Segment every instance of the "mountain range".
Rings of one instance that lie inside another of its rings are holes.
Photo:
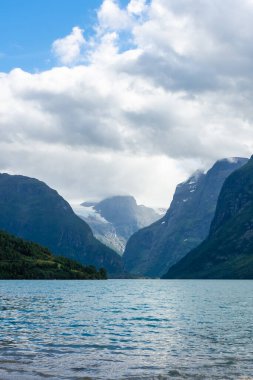
[[[54,254],[63,256],[77,261],[85,265],[93,265],[97,268],[105,268],[111,276],[117,276],[121,274],[123,270],[120,256],[95,238],[89,226],[75,214],[70,206],[59,194],[44,183],[36,179],[18,175],[0,174],[0,229],[27,240],[35,242],[47,248]]]
[[[208,235],[211,223],[214,216],[217,202],[220,191],[225,180],[232,172],[241,167],[247,162],[247,158],[232,158],[217,161],[210,170],[205,173],[200,171],[197,172],[186,181],[177,186],[171,205],[165,216],[150,226],[140,230],[131,236],[127,243],[123,258],[124,267],[126,271],[136,275],[152,277],[160,277],[166,273],[170,267],[180,260],[191,250],[199,245]]]
[[[168,271],[164,278],[213,278],[222,279],[253,279],[253,155],[248,163],[234,172],[228,177],[223,186],[218,200],[216,212],[212,222],[209,235],[199,246],[190,252],[180,261]]]
[[[85,221],[75,214],[70,205],[54,190],[39,180],[18,175],[0,174],[0,275],[7,276],[6,272],[11,268],[22,277],[22,265],[31,276],[49,278],[65,276],[84,278],[88,275],[80,264],[106,269],[110,277],[128,277],[199,278],[253,278],[253,155],[250,160],[243,158],[234,158],[219,160],[206,173],[198,171],[187,180],[177,186],[170,208],[163,217],[144,228],[141,228],[161,216],[152,209],[138,205],[132,196],[115,196],[96,203],[92,202],[80,204],[75,210]],[[121,252],[128,238],[123,258],[112,249],[95,238],[90,227],[85,220],[91,224],[94,231],[105,243]],[[102,272],[95,273],[94,267],[92,276],[102,276]],[[54,258],[50,252],[66,258]],[[81,264],[72,262],[67,259],[75,260]],[[61,268],[58,274],[53,270]],[[36,270],[35,263],[40,263]],[[18,237],[29,241],[24,242]],[[15,235],[11,237],[7,233]]]
[[[133,196],[114,196],[105,199],[99,202],[85,202],[80,205],[72,205],[74,212],[89,224],[96,238],[117,252],[121,255],[123,254],[127,241],[133,233],[161,218],[165,214],[166,210],[162,209],[157,210],[138,204]]]

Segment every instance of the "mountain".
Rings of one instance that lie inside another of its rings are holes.
[[[138,230],[148,225],[161,218],[164,213],[163,210],[155,210],[142,205],[137,205],[135,198],[131,196],[112,196],[114,197],[107,198],[98,203],[90,202],[85,202],[80,205],[74,205],[72,206],[75,213],[88,223],[92,230],[96,238],[108,246],[116,250],[119,254],[123,254],[127,241],[132,234]]]
[[[122,272],[122,268],[121,259],[119,255],[95,239],[89,226],[75,214],[69,204],[54,190],[49,187],[44,183],[36,179],[17,175],[0,174],[0,229],[30,241],[32,241],[47,247],[52,253],[72,259],[86,265],[93,265],[98,268],[104,267],[110,275],[114,276]]]
[[[204,242],[185,256],[181,261],[171,268],[164,278],[202,278],[231,279],[253,279],[253,155],[249,162],[244,166],[229,176],[225,182],[220,194],[217,205],[215,216],[211,225],[209,236]]]
[[[47,249],[35,244],[13,236],[4,232],[0,231],[0,279],[106,279],[106,272],[102,269],[98,271],[93,267],[85,267],[76,262],[63,257],[57,257],[52,255]]]
[[[133,274],[154,277],[159,277],[168,271],[168,269],[182,258],[191,250],[197,246],[207,237],[215,211],[218,197],[222,186],[226,178],[235,170],[239,168],[248,161],[244,158],[232,158],[217,161],[211,169],[206,173],[198,171],[186,181],[177,186],[171,205],[165,216],[161,219],[150,226],[143,229],[134,234],[128,241],[123,257],[124,266],[127,271]]]

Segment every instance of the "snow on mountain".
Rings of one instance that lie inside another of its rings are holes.
[[[130,196],[115,196],[103,200],[97,203],[93,202],[85,202],[81,204],[73,204],[71,205],[75,213],[82,219],[88,223],[92,230],[95,237],[102,242],[111,248],[112,248],[121,255],[123,254],[127,241],[131,235],[140,229],[149,225],[161,218],[165,215],[166,211],[165,209],[155,209],[149,208],[143,205],[137,205],[136,200]]]

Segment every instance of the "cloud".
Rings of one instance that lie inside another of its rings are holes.
[[[147,8],[146,1],[144,0],[132,0],[128,3],[127,7],[127,11],[131,14],[135,15],[139,15],[143,13]]]
[[[130,19],[128,14],[125,9],[121,10],[116,0],[104,0],[98,12],[98,17],[99,27],[103,29],[119,30],[128,28],[130,23]]]
[[[72,31],[69,35],[63,38],[55,40],[52,46],[52,50],[58,59],[60,63],[66,65],[70,65],[75,63],[79,60],[82,48],[85,44],[85,40],[83,36],[83,30],[76,25],[72,30]]]
[[[207,168],[216,159],[232,156],[249,156],[253,149],[253,137],[252,133],[253,113],[252,109],[253,81],[252,67],[253,51],[252,3],[247,0],[202,1],[198,0],[154,0],[147,2],[140,0],[132,0],[123,8],[114,0],[105,0],[99,9],[94,34],[84,41],[82,27],[75,27],[69,36],[55,41],[51,47],[62,65],[40,73],[33,74],[17,69],[0,75],[0,137],[2,153],[0,169],[36,176],[51,184],[69,198],[94,199],[119,193],[133,193],[140,202],[158,205],[168,205],[176,183],[200,167]]]

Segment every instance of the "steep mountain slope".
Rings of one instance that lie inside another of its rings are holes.
[[[127,241],[132,234],[138,230],[148,225],[161,218],[163,214],[162,210],[156,211],[151,208],[146,207],[142,205],[137,205],[136,200],[131,196],[115,196],[113,197],[107,198],[98,203],[85,202],[81,205],[73,205],[73,209],[76,213],[79,216],[89,224],[96,238],[97,238],[102,242],[115,250],[122,255]]]
[[[97,271],[92,267],[85,267],[76,262],[63,257],[58,257],[54,256],[46,249],[34,243],[22,240],[4,232],[0,231],[0,279],[106,279],[106,274],[104,270]]]
[[[116,251],[120,255],[122,255],[125,247],[126,242],[124,238],[118,235],[114,226],[114,225],[104,218],[96,211],[94,207],[97,203],[85,202],[81,204],[71,204],[72,207],[75,213],[89,225],[95,237],[104,244]]]
[[[164,278],[236,278],[253,279],[253,155],[249,162],[244,166],[229,176],[225,182],[220,194],[214,219],[211,225],[209,237],[200,245],[189,253],[179,262],[168,271]]]
[[[153,277],[159,277],[165,273],[173,265],[192,249],[199,245],[207,236],[209,231],[210,225],[214,215],[218,196],[225,179],[235,170],[239,168],[248,161],[243,158],[234,158],[232,159],[224,159],[216,162],[212,168],[205,174],[201,172],[197,172],[185,182],[178,185],[169,210],[163,218],[150,226],[139,231],[130,238],[127,244],[123,258],[125,269],[131,273],[138,275],[140,274]]]
[[[122,272],[121,258],[113,251],[95,239],[90,228],[86,223],[76,216],[70,206],[56,191],[49,188],[46,184],[35,179],[22,176],[14,176],[6,174],[0,174],[0,229],[8,232],[20,237],[40,244],[48,248],[52,252],[57,255],[61,255],[76,260],[83,264],[96,266],[98,268],[103,267],[111,274],[116,274]]]

